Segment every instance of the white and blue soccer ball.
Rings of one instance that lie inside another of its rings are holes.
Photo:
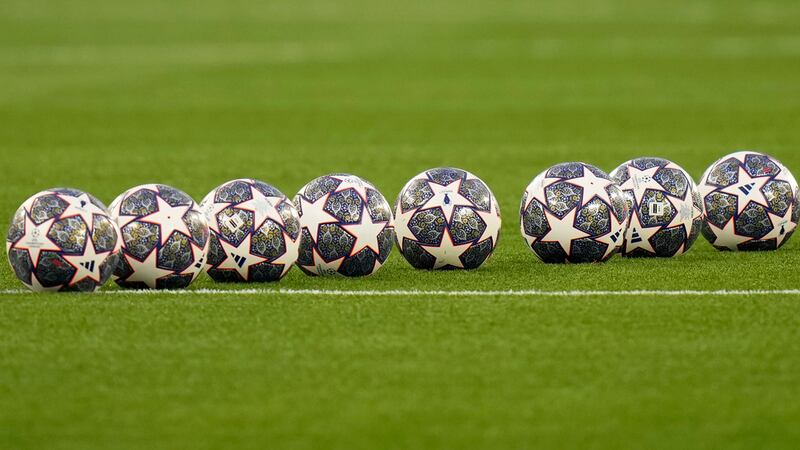
[[[699,185],[705,216],[703,234],[714,247],[721,250],[775,250],[784,245],[796,230],[800,213],[798,206],[798,184],[791,172],[776,159],[768,155],[752,151],[740,151],[719,159],[708,168]]]
[[[209,227],[204,213],[189,195],[175,188],[159,184],[147,184],[130,189],[116,198],[109,209],[122,234],[122,244],[119,261],[114,274],[115,283],[124,288],[135,289],[175,289],[186,288],[204,271],[209,244]]]
[[[212,279],[218,282],[263,282],[278,281],[287,274],[298,258],[300,229],[299,216],[291,201],[280,191],[267,183],[252,179],[238,179],[227,182],[211,191],[201,203],[200,208],[205,212],[210,230],[210,244],[207,261],[207,272]]]
[[[520,210],[521,220],[520,225],[522,234],[530,249],[543,261],[549,263],[581,263],[606,261],[621,249],[629,212],[625,197],[618,185],[603,171],[591,165],[580,162],[569,162],[556,165],[544,171],[531,182],[524,193]]]
[[[93,196],[79,190],[66,188],[55,188],[38,193],[26,200],[19,208],[13,217],[8,231],[6,245],[8,259],[15,274],[28,288],[36,292],[51,291],[73,291],[90,292],[95,290],[109,279],[116,265],[121,240],[119,231],[103,203]]]
[[[293,200],[299,215],[301,230],[299,254],[297,265],[307,275],[339,275],[354,277],[370,275],[379,269],[387,260],[392,250],[394,239],[394,224],[391,210],[384,196],[370,183],[354,175],[342,174],[331,174],[314,179],[301,189]]]
[[[693,179],[683,168],[672,162],[662,158],[644,157],[627,161],[615,169],[610,175],[613,180],[619,184],[626,198],[630,212],[630,216],[621,251],[622,255],[632,257],[670,257],[682,254],[689,250],[699,235],[702,228],[703,218],[702,204]]]
[[[466,171],[455,168],[435,168],[421,173],[411,179],[400,192],[395,207],[395,229],[397,245],[405,258],[413,267],[420,269],[477,269],[490,257],[497,245],[501,226],[501,217],[498,203],[488,186],[481,179]]]

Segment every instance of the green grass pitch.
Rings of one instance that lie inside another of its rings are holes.
[[[698,177],[715,158],[740,148],[763,149],[800,173],[800,5],[795,1],[454,1],[309,0],[293,2],[142,1],[138,2],[5,0],[0,6],[0,226],[4,233],[14,209],[31,194],[53,186],[78,187],[108,202],[125,189],[148,181],[175,185],[197,198],[231,178],[254,177],[275,185],[291,196],[311,178],[330,172],[350,172],[372,180],[391,202],[407,179],[426,168],[449,165],[473,171],[492,187],[505,217],[499,249],[483,269],[465,274],[412,271],[395,249],[386,267],[367,279],[311,279],[296,270],[274,288],[334,290],[636,290],[797,289],[800,237],[773,254],[721,254],[701,239],[690,253],[674,260],[633,261],[616,258],[604,265],[554,266],[540,264],[519,237],[517,209],[524,187],[538,172],[557,162],[581,159],[609,171],[627,158],[648,155],[670,158]],[[581,448],[604,449],[797,449],[800,445],[800,296],[768,295],[509,297],[257,295],[1,295],[0,300],[0,449],[210,449],[214,448],[335,449]],[[21,288],[5,261],[0,266],[0,291]],[[205,277],[195,287],[215,288]]]

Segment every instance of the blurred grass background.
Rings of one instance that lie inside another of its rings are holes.
[[[407,179],[426,168],[450,164],[475,172],[493,188],[504,214],[504,236],[495,257],[474,273],[415,273],[395,251],[386,268],[367,280],[311,280],[294,271],[279,287],[360,289],[665,288],[730,289],[797,288],[798,238],[777,253],[722,255],[700,241],[689,255],[669,261],[614,261],[602,266],[544,266],[527,251],[517,231],[517,205],[527,182],[552,163],[581,159],[609,171],[627,159],[650,154],[673,159],[697,177],[716,158],[739,148],[761,149],[800,172],[800,5],[795,1],[358,1],[107,1],[5,0],[0,3],[0,221],[3,230],[20,202],[39,190],[63,184],[89,191],[107,202],[129,187],[151,181],[172,184],[199,199],[215,186],[234,177],[255,177],[273,184],[291,196],[310,179],[328,172],[351,172],[373,181],[391,202]],[[432,299],[167,298],[4,296],[0,302],[0,447],[7,448],[469,448],[798,448],[798,303],[792,298]],[[21,287],[3,263],[0,288]]]

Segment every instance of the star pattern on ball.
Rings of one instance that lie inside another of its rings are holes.
[[[527,209],[535,198],[541,205],[547,205],[548,203],[546,196],[546,188],[558,182],[565,181],[561,178],[555,177],[548,177],[546,172],[539,176],[532,182],[531,186],[527,191],[527,201],[523,208]]]
[[[459,206],[466,206],[478,209],[474,203],[459,193],[462,182],[461,178],[446,185],[442,185],[432,181],[428,180],[428,184],[433,193],[433,197],[423,204],[420,209],[426,209],[424,205],[431,204],[435,204],[443,211],[446,221],[449,223],[452,219],[454,209]]]
[[[124,279],[125,282],[130,283],[138,282],[146,285],[150,288],[157,288],[157,280],[174,274],[173,270],[168,270],[158,267],[158,258],[157,251],[153,250],[148,255],[144,261],[140,261],[126,253],[124,255],[128,264],[132,270],[132,274],[128,277]]]
[[[253,254],[251,251],[251,235],[247,234],[244,238],[238,245],[234,245],[221,238],[219,241],[227,258],[216,268],[223,270],[234,270],[245,280],[249,279],[249,275],[250,267],[261,263],[267,261],[267,259]]]
[[[628,189],[629,185],[634,197],[636,205],[641,205],[647,190],[664,191],[662,185],[653,178],[660,168],[658,166],[648,169],[642,170],[632,165],[628,165],[629,178],[623,186],[623,189]]]
[[[612,231],[604,235],[594,238],[595,241],[606,244],[606,249],[601,259],[604,260],[614,253],[617,249],[621,247],[623,239],[624,239],[623,235],[625,231],[624,227],[621,227],[615,231]]]
[[[768,214],[770,220],[772,224],[772,230],[762,238],[763,240],[776,239],[776,246],[780,246],[789,234],[796,229],[797,225],[792,219],[794,209],[791,205],[783,216],[777,215],[770,212]]]
[[[661,227],[647,227],[642,225],[638,212],[634,211],[631,216],[629,226],[626,233],[626,246],[625,251],[631,253],[637,249],[641,249],[649,253],[655,253],[656,251],[653,247],[651,241],[652,237],[661,230]]]
[[[258,189],[251,186],[252,199],[237,204],[235,208],[251,211],[254,215],[254,229],[260,228],[267,219],[271,220],[282,226],[285,226],[283,219],[276,207],[283,199],[280,197],[270,197],[266,196]]]
[[[484,222],[486,226],[482,234],[478,239],[477,242],[482,242],[491,237],[493,245],[497,245],[501,226],[501,219],[496,209],[496,205],[494,205],[494,200],[492,200],[492,207],[490,211],[482,211],[476,208],[475,211]]]
[[[768,208],[769,204],[764,195],[762,189],[766,183],[773,178],[769,176],[761,177],[751,177],[747,171],[740,166],[738,170],[738,179],[736,183],[720,189],[720,191],[737,197],[737,205],[738,207],[737,214],[741,214],[750,202],[756,203]]]
[[[351,250],[350,257],[355,255],[365,248],[369,248],[376,254],[380,254],[378,238],[380,233],[387,227],[389,221],[374,222],[366,206],[362,206],[361,218],[360,222],[353,224],[343,224],[340,226],[353,236],[356,240]]]
[[[366,204],[368,201],[368,196],[367,189],[373,189],[368,184],[359,178],[354,176],[347,176],[344,175],[340,176],[330,176],[333,178],[341,182],[337,188],[332,192],[336,193],[351,189],[357,193]]]
[[[318,238],[319,226],[323,224],[332,223],[338,223],[338,219],[324,210],[329,195],[327,194],[322,196],[314,202],[309,201],[304,196],[300,196],[301,223],[303,227],[307,229],[315,244]]]
[[[60,216],[60,219],[64,219],[70,217],[79,216],[87,226],[89,230],[94,230],[94,214],[103,215],[107,214],[104,210],[93,203],[88,195],[84,193],[77,197],[58,195],[59,198],[66,202],[68,206]]]
[[[191,205],[184,205],[172,206],[164,200],[160,196],[156,196],[157,204],[157,211],[150,214],[139,219],[140,222],[151,223],[160,226],[161,238],[161,245],[164,245],[169,239],[173,233],[178,232],[190,237],[191,233],[186,223],[183,218],[187,212],[191,209]]]
[[[68,285],[72,285],[85,279],[89,278],[97,283],[101,283],[100,265],[97,261],[98,255],[108,255],[111,251],[97,252],[90,234],[87,233],[85,248],[83,254],[79,255],[69,255],[65,254],[61,256],[72,266],[76,269],[76,271]]]
[[[589,234],[577,229],[574,225],[577,209],[573,209],[562,218],[560,219],[545,209],[544,211],[551,229],[538,241],[542,242],[557,242],[568,256],[571,254],[571,248],[573,240],[584,238],[590,236]]]
[[[56,292],[60,290],[62,286],[58,286],[46,287],[42,285],[36,276],[35,273],[31,273],[31,282],[29,286],[34,292]]]
[[[404,238],[411,240],[416,240],[416,236],[412,232],[408,226],[412,217],[419,211],[415,207],[404,212],[399,209],[395,217],[395,225],[394,229],[397,242],[402,251],[404,248]]]
[[[691,232],[695,215],[695,208],[693,204],[688,201],[682,203],[679,207],[668,194],[665,198],[670,202],[674,211],[676,212],[672,220],[665,228],[668,229],[680,226],[683,226],[687,235]]]
[[[33,267],[37,267],[41,252],[46,251],[59,251],[62,249],[47,236],[56,218],[50,219],[37,225],[26,212],[24,226],[24,234],[17,242],[13,244],[12,248],[20,250],[27,250],[32,261]]]
[[[300,266],[311,272],[320,275],[333,275],[338,274],[339,269],[343,263],[345,258],[343,257],[330,261],[325,261],[319,254],[316,249],[312,249],[312,259],[311,264]]]
[[[428,253],[435,258],[433,269],[438,269],[449,265],[458,268],[465,268],[460,259],[461,255],[471,247],[471,243],[467,243],[458,245],[454,244],[451,236],[447,228],[445,227],[440,245],[436,245],[432,246],[422,245],[422,248]]]
[[[179,275],[190,275],[194,281],[205,269],[205,258],[206,250],[200,247],[191,240],[189,241],[192,254],[192,263]]]
[[[606,188],[614,183],[612,181],[605,178],[599,177],[586,167],[584,165],[583,170],[584,175],[581,177],[565,180],[567,183],[583,188],[583,197],[582,204],[588,203],[592,198],[597,197],[604,201],[610,205],[611,201],[608,192]],[[589,197],[588,193],[595,193]]]
[[[217,218],[218,214],[226,209],[232,205],[232,203],[224,202],[216,202],[212,199],[203,205],[204,213],[208,219],[208,223],[210,230],[218,234],[222,233],[221,232]]]
[[[752,238],[737,234],[735,230],[735,223],[734,219],[730,219],[722,229],[708,221],[708,225],[716,237],[715,241],[712,244],[719,247],[725,247],[734,250],[738,249],[738,245],[752,240]]]
[[[269,262],[271,264],[283,266],[281,277],[282,277],[290,270],[292,266],[297,260],[299,244],[299,239],[292,239],[287,233],[283,233],[284,240],[287,250],[278,257]]]

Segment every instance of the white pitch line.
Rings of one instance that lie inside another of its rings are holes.
[[[441,290],[334,290],[312,289],[249,289],[201,289],[179,290],[108,290],[98,291],[93,295],[157,295],[180,296],[207,295],[242,296],[327,296],[350,297],[610,297],[633,296],[691,296],[695,297],[710,296],[773,296],[777,295],[800,296],[800,289],[764,290],[565,290],[559,291],[537,290],[457,290],[453,291]],[[0,295],[20,295],[32,293],[29,290],[0,290]]]

